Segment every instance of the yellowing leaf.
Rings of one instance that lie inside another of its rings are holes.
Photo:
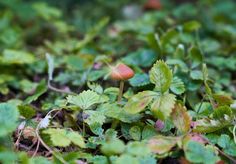
[[[151,150],[153,152],[157,154],[163,154],[171,150],[177,143],[179,139],[180,138],[175,137],[163,136],[159,135],[157,136],[156,136],[152,138],[148,141],[148,146]]]
[[[174,109],[173,110],[171,114],[172,119],[174,124],[180,132],[181,133],[187,133],[189,131],[191,122],[191,119],[187,112],[186,108],[184,107],[180,104],[176,104]]]
[[[100,97],[96,92],[89,90],[85,91],[83,91],[83,92],[76,96],[72,95],[70,95],[67,97],[67,101],[70,103],[78,106],[82,109],[87,109],[93,105],[99,103],[100,101]]]
[[[50,128],[45,130],[44,129],[43,133],[48,134],[49,134],[52,142],[54,146],[59,146],[64,147],[68,146],[72,143],[82,148],[86,147],[85,146],[84,140],[82,136],[78,133],[73,131],[68,131],[64,129],[58,129]]]
[[[146,106],[150,103],[155,96],[158,96],[158,94],[152,91],[142,91],[144,92],[139,92],[139,93],[131,97],[128,101],[124,108],[126,109],[124,110],[128,112],[126,113],[130,113],[135,114],[140,112],[144,110]]]
[[[162,95],[159,97],[152,103],[151,108],[152,113],[153,111],[154,116],[158,117],[159,119],[164,120],[168,117],[169,117],[175,104],[176,98],[175,100],[175,95],[167,93],[163,95]]]
[[[162,92],[162,93],[166,92],[169,88],[171,84],[172,80],[172,73],[168,66],[167,65],[164,61],[158,60],[153,66],[150,71],[150,79],[151,83],[155,84],[157,90]]]

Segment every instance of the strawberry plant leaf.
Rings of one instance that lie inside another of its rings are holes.
[[[178,95],[179,95],[185,92],[185,86],[183,82],[180,78],[176,77],[174,77],[171,84],[170,89],[171,91]]]
[[[85,148],[85,145],[83,137],[78,133],[73,131],[69,131],[64,129],[59,129],[49,128],[45,130],[44,129],[43,133],[48,134],[49,134],[53,145],[56,146],[64,147],[68,146],[72,143],[82,148]]]
[[[175,95],[167,93],[162,95],[161,95],[155,99],[153,103],[151,105],[151,110],[154,116],[162,120],[166,120],[170,115],[172,111],[173,107],[174,109],[175,102],[176,100]]]
[[[69,95],[67,98],[67,102],[77,106],[84,110],[89,108],[93,105],[99,103],[100,103],[100,97],[96,92],[89,90],[85,91],[84,91],[78,95],[74,96],[75,95]]]
[[[167,91],[169,88],[171,84],[172,80],[172,73],[168,66],[167,65],[164,61],[159,60],[154,64],[149,73],[151,83],[155,84],[157,90],[163,93]]]
[[[177,128],[180,133],[183,134],[187,133],[190,129],[191,119],[187,112],[187,109],[183,106],[180,104],[176,104],[171,114],[172,119],[174,124]]]
[[[0,113],[1,111],[0,118],[0,137],[6,136],[8,134],[14,131],[17,125],[17,121],[19,117],[19,114],[16,106],[10,103],[0,103]]]

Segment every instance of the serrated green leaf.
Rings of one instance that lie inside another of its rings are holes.
[[[176,77],[174,77],[171,84],[170,89],[171,91],[178,95],[179,95],[185,92],[185,86],[183,82],[180,78]]]
[[[102,145],[101,150],[103,153],[104,154],[109,156],[113,155],[120,154],[125,150],[125,145],[122,140],[117,139],[113,139],[113,140],[108,141]]]
[[[150,84],[149,76],[147,74],[143,73],[139,73],[135,74],[133,78],[129,79],[129,82],[131,86],[135,87],[139,87],[144,86],[148,84]]]
[[[96,92],[89,90],[85,91],[84,91],[78,95],[74,96],[75,95],[69,95],[67,98],[68,103],[70,103],[79,107],[84,110],[89,108],[93,105],[99,103],[100,103],[100,97]]]
[[[135,140],[139,141],[141,138],[141,130],[139,126],[134,126],[130,128],[129,133],[131,137]]]
[[[191,119],[187,112],[187,109],[185,107],[180,104],[176,104],[171,114],[172,119],[174,124],[177,128],[181,134],[183,134],[187,133],[190,129]]]
[[[47,91],[46,81],[44,80],[40,81],[40,82],[36,88],[35,93],[31,96],[27,98],[24,102],[25,104],[29,104],[34,101],[36,100],[43,94]]]
[[[165,136],[157,135],[159,136],[156,136],[152,138],[148,141],[148,145],[147,145],[151,150],[153,152],[157,154],[163,154],[171,150],[177,143],[179,139],[180,138],[175,137]]]
[[[0,62],[2,62],[8,64],[29,64],[34,62],[35,60],[34,56],[30,53],[18,50],[5,49],[3,52],[3,56],[4,57],[0,58]]]
[[[172,73],[167,64],[163,61],[160,60],[156,62],[151,69],[149,74],[151,83],[155,84],[157,90],[162,92],[162,93],[166,92],[169,88],[171,84],[172,80]]]
[[[8,103],[0,103],[0,113],[1,111],[0,118],[0,137],[5,136],[9,133],[13,132],[15,129],[17,125],[17,122],[19,115],[17,108],[14,104]]]
[[[31,106],[29,105],[20,105],[19,107],[18,105],[18,109],[19,111],[21,116],[26,117],[24,118],[29,119],[33,117],[36,113],[35,109]]]
[[[128,101],[124,108],[127,113],[135,114],[140,112],[144,110],[147,105],[152,101],[154,97],[158,96],[159,95],[155,92],[151,91],[142,91],[144,92],[139,92],[139,93],[131,97]]]
[[[185,155],[187,159],[191,162],[196,163],[210,164],[214,164],[220,159],[215,152],[215,150],[211,147],[204,146],[203,144],[193,141],[188,141],[185,147]]]
[[[43,133],[48,134],[49,134],[53,145],[56,146],[64,147],[68,146],[72,143],[82,148],[85,148],[85,145],[83,137],[78,133],[73,131],[69,131],[64,129],[59,129],[49,128],[45,130],[44,129]]]
[[[225,105],[226,106],[221,106],[216,108],[215,110],[214,108],[213,117],[213,118],[218,119],[222,119],[223,118],[224,120],[225,115],[228,115],[228,117],[231,117],[232,113],[233,113],[230,107]]]
[[[190,21],[183,24],[183,30],[187,32],[190,32],[198,30],[200,27],[201,29],[201,24],[197,21]]]
[[[172,111],[173,107],[174,109],[175,102],[176,100],[175,95],[167,93],[163,95],[161,95],[156,99],[154,101],[151,106],[151,110],[154,116],[162,120],[166,120],[170,115]]]
[[[201,52],[198,47],[193,46],[193,47],[190,48],[189,51],[190,58],[192,62],[192,68],[194,68],[198,66],[202,63],[203,59],[203,56]]]

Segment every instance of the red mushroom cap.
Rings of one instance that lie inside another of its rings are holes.
[[[144,6],[144,9],[158,10],[161,9],[162,5],[161,7],[161,3],[160,0],[147,0],[147,1]]]
[[[115,67],[114,66],[111,70],[111,75],[110,73],[111,79],[116,80],[126,80],[132,78],[134,76],[134,72],[131,68],[124,64],[121,63],[119,64]]]

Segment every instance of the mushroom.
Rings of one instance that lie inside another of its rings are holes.
[[[124,81],[129,79],[133,77],[134,76],[134,72],[131,68],[126,65],[122,63],[120,63],[116,66],[111,68],[111,73],[110,75],[111,79],[115,80],[119,80],[120,81],[120,85],[118,98],[117,102],[120,103],[120,100],[121,102],[124,86]]]

